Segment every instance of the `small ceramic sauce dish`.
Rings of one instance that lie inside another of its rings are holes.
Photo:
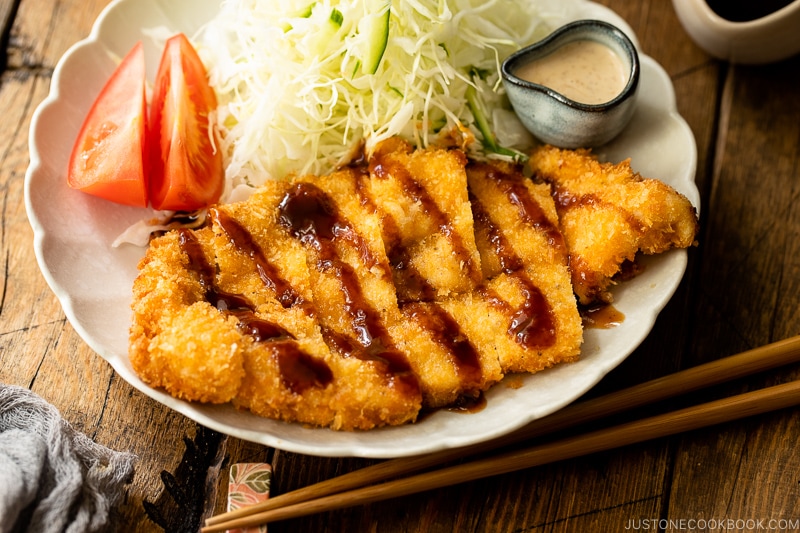
[[[764,64],[783,60],[800,53],[800,0],[672,0],[673,6],[682,25],[692,39],[708,53],[718,58],[741,64]]]
[[[603,21],[591,20],[580,20],[561,27],[542,40],[518,51],[506,58],[502,65],[503,85],[516,114],[527,129],[542,142],[565,148],[592,147],[604,144],[619,134],[629,122],[634,112],[639,81],[640,65],[636,47],[620,29]]]

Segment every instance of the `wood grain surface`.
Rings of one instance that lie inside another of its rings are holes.
[[[28,133],[32,112],[47,94],[54,66],[68,47],[86,35],[106,2],[79,0],[1,0],[2,51],[0,95],[3,123],[0,133],[0,268],[5,276],[0,291],[0,382],[28,387],[56,406],[72,425],[103,445],[137,454],[136,474],[114,519],[119,531],[196,532],[204,517],[224,510],[229,464],[240,462],[270,461],[274,467],[273,492],[279,494],[372,463],[356,458],[316,458],[272,449],[221,435],[169,410],[130,387],[75,333],[37,267],[23,196],[23,181],[28,162]],[[696,136],[699,160],[696,180],[702,195],[700,246],[690,251],[687,276],[644,343],[589,394],[606,392],[800,333],[800,56],[768,66],[739,66],[712,59],[694,44],[680,26],[669,0],[600,0],[630,22],[644,50],[664,67],[674,83],[679,111]],[[270,525],[270,533],[331,531],[430,532],[474,531],[543,532],[624,531],[645,521],[663,520],[661,531],[680,531],[680,519],[775,521],[800,529],[800,410],[792,409],[595,455],[394,500]],[[794,365],[689,396],[688,403],[800,378],[800,368]],[[648,413],[683,402],[649,408]]]

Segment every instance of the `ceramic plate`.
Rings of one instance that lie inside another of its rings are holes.
[[[688,253],[679,250],[646,260],[645,273],[615,289],[615,305],[627,318],[616,329],[587,331],[580,361],[516,380],[513,387],[500,383],[486,393],[487,405],[481,412],[463,414],[442,410],[416,424],[363,432],[335,432],[260,418],[227,406],[210,406],[184,402],[145,385],[133,371],[127,355],[132,281],[144,249],[131,246],[112,248],[111,243],[126,227],[143,217],[141,210],[119,206],[68,189],[65,174],[72,143],[94,98],[115,66],[136,41],[143,40],[150,70],[161,55],[144,31],[162,26],[190,34],[215,14],[219,4],[216,0],[122,0],[110,3],[98,19],[90,36],[70,49],[55,68],[50,93],[34,113],[30,133],[30,163],[25,182],[26,205],[35,236],[35,251],[42,273],[60,301],[71,324],[90,347],[109,362],[122,378],[149,396],[205,426],[233,436],[290,451],[323,456],[399,457],[463,446],[500,436],[573,402],[626,358],[650,332],[657,315],[677,288],[685,269]],[[631,156],[633,167],[647,177],[656,177],[674,186],[698,206],[700,197],[694,183],[696,147],[692,133],[676,111],[672,83],[661,67],[650,58],[642,55],[640,102],[631,124],[617,140],[595,151],[604,159],[614,162]],[[579,17],[611,21],[633,37],[630,27],[617,15],[598,4],[580,1]]]

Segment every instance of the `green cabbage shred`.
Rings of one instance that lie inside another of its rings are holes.
[[[473,157],[516,158],[531,140],[513,114],[503,92],[499,72],[502,60],[513,51],[548,34],[555,21],[564,19],[569,2],[562,0],[323,0],[223,0],[219,14],[193,38],[220,101],[214,118],[222,134],[230,189],[241,185],[252,186],[291,174],[323,174],[350,161],[363,146],[368,151],[382,140],[398,134],[420,148],[458,137]],[[373,60],[374,74],[361,66]]]

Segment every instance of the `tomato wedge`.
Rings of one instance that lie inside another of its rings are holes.
[[[196,51],[184,34],[178,34],[167,40],[157,74],[150,111],[147,150],[148,177],[151,204],[155,209],[188,211],[205,207],[217,201],[222,193],[224,184],[224,172],[221,152],[218,148],[216,134],[209,122],[209,113],[217,107],[216,95],[209,85],[205,69]]]
[[[68,168],[68,183],[71,187],[96,196],[122,204],[145,207],[147,203],[147,191],[144,176],[143,151],[146,123],[145,78],[145,63],[142,43],[138,43],[128,53],[109,79],[92,106],[82,126],[72,151]]]

